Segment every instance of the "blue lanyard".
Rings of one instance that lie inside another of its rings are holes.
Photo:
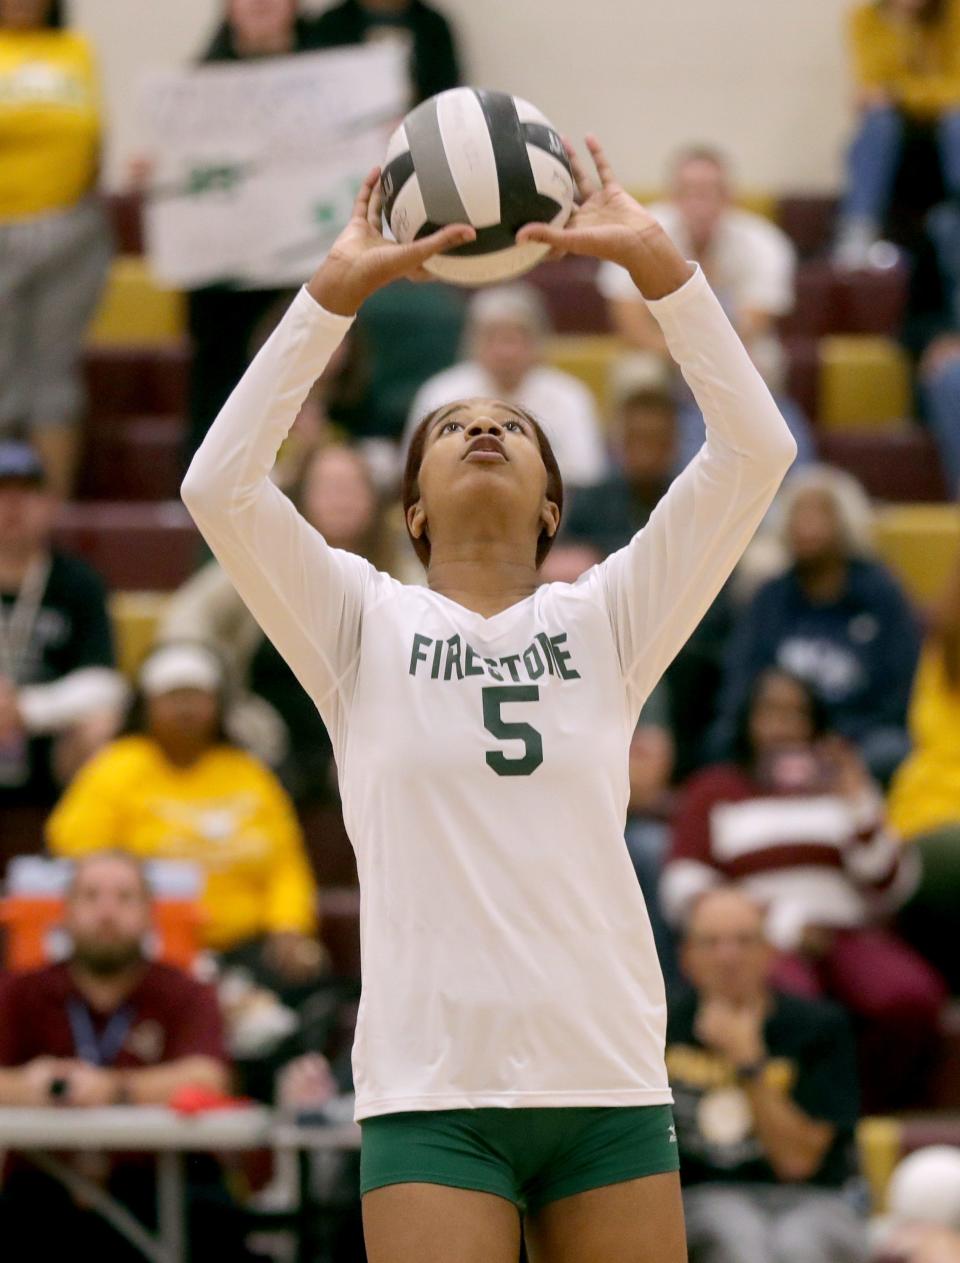
[[[102,1034],[98,1036],[89,1008],[84,1001],[75,996],[67,1000],[68,1015],[76,1054],[81,1060],[93,1065],[104,1067],[112,1066],[121,1050],[134,1021],[134,1010],[128,1005],[122,1007],[113,1014]]]

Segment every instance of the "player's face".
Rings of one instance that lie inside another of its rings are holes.
[[[733,1002],[744,1002],[757,996],[764,988],[770,964],[770,949],[765,939],[762,912],[738,892],[730,890],[707,894],[694,908],[683,947],[682,958],[683,969],[695,989],[705,998],[720,998]]]
[[[552,536],[560,518],[555,506],[546,499],[547,475],[534,426],[505,402],[491,399],[462,400],[441,410],[434,418],[426,439],[419,475],[420,501],[409,510],[408,520],[415,537],[424,532],[433,542],[441,535],[448,540],[461,536],[464,514],[473,515],[473,526],[488,526],[490,540],[528,535],[534,548],[544,525]]]
[[[115,857],[105,856],[84,864],[68,897],[65,923],[73,941],[75,954],[79,961],[103,972],[124,967],[139,957],[143,940],[151,925],[150,901],[139,874],[131,864]]]
[[[46,20],[50,6],[50,0],[0,0],[0,26],[22,30],[33,29],[42,26]]]
[[[43,545],[51,532],[55,506],[53,498],[42,488],[28,482],[22,482],[12,479],[0,481],[0,538],[8,547],[31,550]]]
[[[296,0],[228,0],[228,19],[235,33],[240,36],[243,42],[253,48],[262,43],[266,45],[289,34],[295,22],[297,6]]]
[[[332,447],[320,451],[312,462],[305,478],[302,507],[304,515],[332,546],[349,549],[358,547],[371,529],[376,513],[376,497],[362,458],[358,453],[345,448]]]
[[[793,505],[787,526],[788,544],[795,561],[802,565],[833,558],[843,554],[843,546],[840,524],[834,500],[829,494],[823,491],[811,489],[798,495]]]

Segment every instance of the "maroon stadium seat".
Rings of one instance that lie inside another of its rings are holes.
[[[96,427],[89,427],[86,434],[78,498],[86,500],[169,500],[178,498],[181,475],[184,427],[180,417],[146,416],[101,421]]]
[[[783,340],[787,358],[786,390],[788,394],[799,403],[810,420],[815,422],[819,414],[819,379],[820,371],[818,345],[815,338],[799,336],[792,336]]]
[[[907,299],[908,278],[906,268],[901,266],[855,272],[845,272],[824,261],[801,263],[797,271],[795,308],[780,324],[784,334],[817,337],[834,333],[899,335]]]
[[[837,200],[834,196],[814,195],[787,195],[779,199],[777,215],[778,224],[793,242],[802,260],[824,253],[829,248],[833,235],[837,209]]]
[[[116,249],[119,254],[139,255],[143,253],[142,199],[140,193],[128,192],[109,195],[106,199],[107,212],[112,226],[116,244]]]
[[[563,259],[546,262],[530,273],[528,280],[541,291],[556,333],[604,333],[610,330],[605,301],[596,287],[597,262],[592,259],[569,256]]]
[[[948,498],[936,446],[925,431],[917,427],[903,431],[875,430],[819,433],[819,443],[822,459],[846,470],[858,478],[872,497],[893,502],[939,502]]]
[[[169,345],[147,346],[108,346],[88,347],[84,355],[87,386],[90,400],[90,422],[95,425],[103,418],[150,415],[186,415],[190,354],[188,345],[184,342]]]
[[[173,590],[189,576],[201,554],[201,540],[184,507],[177,501],[142,503],[111,502],[72,502],[61,507],[55,537],[59,545],[85,558],[96,568],[110,588],[116,590]]]
[[[320,900],[320,933],[329,953],[334,972],[342,977],[360,978],[360,951],[359,928],[360,900],[359,890],[355,888],[332,888],[321,891]]]

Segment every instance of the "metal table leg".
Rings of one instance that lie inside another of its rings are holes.
[[[187,1263],[189,1259],[186,1226],[187,1210],[185,1196],[184,1161],[186,1156],[178,1151],[160,1151],[157,1156],[157,1190],[158,1232],[165,1263]]]

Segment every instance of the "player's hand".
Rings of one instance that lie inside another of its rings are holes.
[[[374,168],[368,175],[357,197],[350,219],[308,285],[309,292],[323,308],[336,314],[353,315],[365,299],[382,287],[402,277],[420,279],[423,264],[434,255],[475,240],[475,231],[471,225],[449,225],[421,240],[405,244],[388,241],[381,232],[382,202],[379,168]]]
[[[641,292],[648,298],[658,298],[680,287],[691,274],[693,269],[681,256],[655,217],[622,188],[599,142],[594,136],[587,136],[586,142],[596,169],[597,180],[590,176],[573,146],[565,142],[580,201],[566,225],[561,228],[542,223],[526,224],[517,234],[517,242],[545,242],[557,256],[568,253],[591,256],[616,263],[628,269]]]
[[[305,984],[320,977],[328,963],[324,947],[315,937],[293,932],[278,932],[269,936],[264,944],[263,951],[265,961],[270,968],[290,984]]]

